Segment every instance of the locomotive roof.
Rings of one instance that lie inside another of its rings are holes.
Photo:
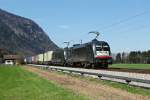
[[[82,44],[76,45],[72,47],[70,47],[74,49],[86,47],[89,43],[90,45],[93,44],[103,44],[108,45],[108,43],[104,41],[99,41],[96,39],[95,39],[90,42]]]
[[[93,41],[88,43],[90,43],[103,44],[107,44],[108,46],[108,43],[104,41],[98,41],[97,39],[93,39],[95,40],[91,40]]]

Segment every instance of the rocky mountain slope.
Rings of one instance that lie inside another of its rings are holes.
[[[50,39],[47,34],[43,31],[41,27],[40,27],[33,21],[29,19],[12,14],[1,9],[0,10],[0,49],[3,49],[8,51],[12,53],[15,53],[23,55],[32,55],[36,54],[49,50],[53,50],[58,49],[57,45],[54,44]]]

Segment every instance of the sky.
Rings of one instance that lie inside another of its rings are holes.
[[[9,12],[34,20],[47,34],[53,42],[62,48],[66,46],[63,42],[68,41],[70,42],[70,46],[73,44],[80,43],[81,39],[83,43],[91,41],[95,36],[94,34],[87,34],[91,31],[96,31],[100,32],[99,40],[106,41],[108,42],[110,46],[113,53],[122,52],[127,52],[135,50],[140,50],[142,51],[150,49],[150,0],[0,0],[0,8]]]

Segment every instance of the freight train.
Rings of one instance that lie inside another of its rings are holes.
[[[26,57],[25,59],[26,63],[41,64],[55,65],[68,66],[78,67],[89,68],[108,68],[108,65],[111,64],[112,64],[112,59],[111,54],[110,47],[108,43],[104,41],[99,41],[96,39],[95,39],[90,42],[82,44],[76,44],[71,47],[66,47],[66,48],[53,51],[48,51],[44,53],[29,57]]]

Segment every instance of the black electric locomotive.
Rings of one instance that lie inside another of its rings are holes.
[[[72,46],[74,47],[66,48],[64,49],[65,65],[66,67],[66,65],[71,66],[76,66],[83,67],[88,68],[86,67],[95,68],[108,68],[108,65],[111,64],[112,64],[112,60],[110,48],[107,42],[103,41],[99,41],[96,39],[92,40],[91,42],[83,44],[77,44]]]

